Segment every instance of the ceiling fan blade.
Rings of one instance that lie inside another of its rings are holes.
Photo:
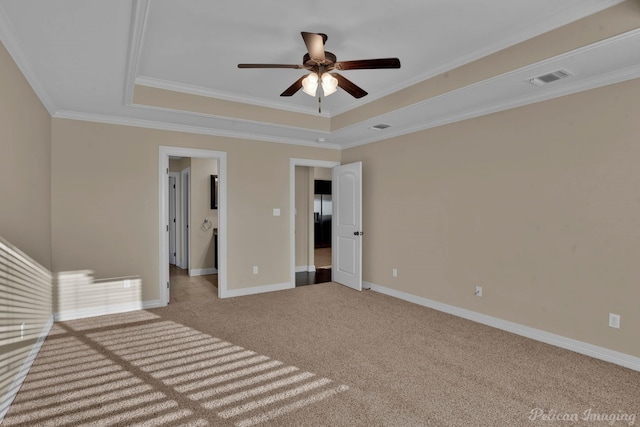
[[[334,68],[340,70],[370,69],[383,69],[400,68],[400,62],[398,58],[383,58],[379,59],[356,60],[350,61],[343,61],[335,63]]]
[[[298,69],[302,69],[303,67],[302,65],[290,64],[238,64],[238,68],[285,68]]]
[[[335,73],[330,74],[335,77],[338,81],[338,86],[356,98],[360,98],[366,96],[367,92],[349,80],[345,78],[339,74]]]
[[[324,34],[318,33],[300,32],[303,38],[311,59],[318,62],[323,62],[325,60],[324,44],[328,37]]]
[[[301,77],[282,93],[281,92],[280,96],[291,96],[295,94],[296,92],[302,88],[302,80],[307,76],[305,75]]]

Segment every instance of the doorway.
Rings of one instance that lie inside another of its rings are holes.
[[[170,198],[169,183],[169,157],[182,157],[194,159],[212,159],[217,161],[218,188],[217,229],[216,237],[218,272],[217,283],[218,287],[217,292],[219,298],[227,298],[227,217],[226,212],[227,190],[226,186],[227,176],[226,152],[175,147],[159,146],[159,247],[159,305],[163,306],[169,303],[169,263],[170,231],[169,202]],[[188,231],[178,242],[184,242],[182,249],[175,252],[178,254],[186,249],[187,256],[179,257],[182,265],[189,269],[190,274],[196,275],[207,274],[206,268],[193,269],[193,263],[189,261],[192,257],[189,248],[193,245],[194,237],[188,221],[186,225]],[[176,209],[177,213],[187,211],[185,218],[187,218],[196,211],[189,212],[193,201],[190,191],[184,191],[181,199],[186,201],[181,209]],[[193,189],[193,166],[188,170],[179,172],[181,177],[186,176],[183,182],[187,189]],[[203,216],[201,225],[207,230],[213,225],[211,219],[204,215]],[[211,246],[215,245],[212,240]]]
[[[324,194],[316,200],[316,180],[331,182],[332,169],[339,162],[323,161],[317,161],[305,159],[291,159],[290,181],[291,217],[292,218],[290,231],[291,241],[291,277],[292,287],[327,282],[331,281],[331,219],[332,203],[330,199],[330,190],[326,192],[326,183],[324,189]]]

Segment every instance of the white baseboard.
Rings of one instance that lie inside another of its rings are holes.
[[[0,404],[0,425],[17,394],[32,365],[36,358],[54,322],[53,314],[46,323],[28,355],[14,379]]]
[[[193,269],[189,270],[189,276],[199,276],[204,275],[217,274],[218,270],[217,269],[212,267],[212,268],[197,269]]]
[[[363,286],[377,292],[453,315],[542,342],[625,367],[640,372],[640,358],[630,355],[580,341],[498,318],[432,300],[363,281]]]
[[[141,301],[135,301],[133,302],[104,306],[70,310],[62,311],[64,312],[54,313],[54,317],[55,321],[65,321],[100,316],[104,315],[121,313],[140,310],[144,307]]]
[[[314,265],[310,265],[308,266],[296,266],[295,271],[296,273],[301,272],[315,272],[316,270],[316,269]]]
[[[142,303],[142,308],[143,310],[156,308],[165,307],[161,303],[159,299],[154,300],[144,301]]]
[[[220,298],[226,298],[242,296],[250,295],[269,292],[291,289],[296,286],[288,282],[285,283],[275,284],[270,285],[258,286],[246,288],[234,289],[229,289],[220,296]]]

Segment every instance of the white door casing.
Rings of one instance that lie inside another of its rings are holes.
[[[354,289],[361,291],[362,285],[362,161],[349,164],[333,167],[332,193],[333,203],[332,228],[333,232],[332,239],[332,280]]]

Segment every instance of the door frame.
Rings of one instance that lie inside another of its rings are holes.
[[[160,305],[165,307],[168,303],[169,297],[168,287],[169,281],[168,238],[168,180],[169,156],[217,159],[218,161],[219,190],[218,225],[218,297],[223,298],[227,296],[227,164],[227,153],[220,151],[164,146],[159,146],[158,186],[159,190],[159,221],[158,225],[159,237],[158,253],[159,257],[159,281],[158,285]]]
[[[340,165],[340,161],[315,160],[311,159],[290,158],[290,177],[289,226],[290,248],[290,287],[295,289],[295,272],[296,268],[295,255],[295,167],[298,166],[315,167],[332,168]]]

